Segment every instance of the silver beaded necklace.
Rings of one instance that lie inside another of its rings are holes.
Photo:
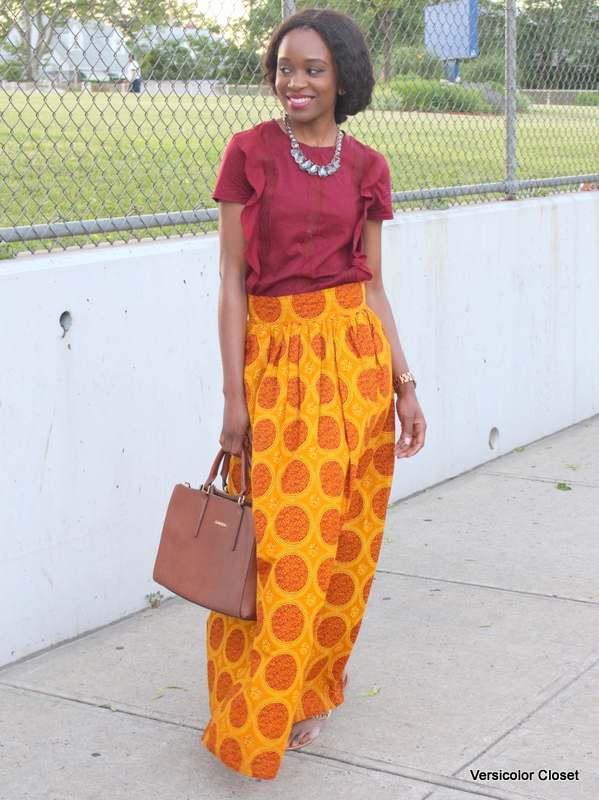
[[[335,173],[340,168],[340,154],[343,136],[343,132],[338,124],[337,126],[338,132],[334,154],[332,159],[329,164],[320,166],[314,163],[304,155],[289,126],[288,116],[285,114],[284,121],[285,127],[291,142],[291,148],[290,153],[293,158],[301,169],[309,174],[324,178]]]

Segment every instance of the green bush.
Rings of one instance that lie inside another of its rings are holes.
[[[530,112],[532,109],[532,101],[524,94],[517,92],[516,97],[516,106],[518,112]],[[505,96],[505,85],[501,82],[490,82],[486,85],[489,89],[493,89]],[[503,111],[505,105],[501,104],[501,108],[497,111]],[[491,102],[489,99],[487,102]]]
[[[505,102],[497,94],[504,95],[504,86],[498,83],[488,83],[483,87],[463,86],[435,80],[426,80],[417,75],[409,74],[376,86],[373,95],[372,108],[383,111],[419,111],[436,113],[457,112],[473,114],[503,114]],[[517,93],[517,111],[526,113],[532,109],[532,103],[526,96]]]
[[[426,80],[416,75],[410,75],[401,77],[375,88],[372,106],[379,110],[395,110],[432,112],[436,113],[453,112],[461,112],[475,114],[485,114],[496,113],[496,109],[484,101],[482,92],[478,89],[467,89],[455,84],[442,83],[437,80]]]
[[[504,84],[505,78],[505,56],[501,53],[497,53],[461,61],[460,66],[460,76],[462,81]]]
[[[532,101],[526,96],[520,93],[517,93],[516,98],[517,112],[528,112],[532,111]]]
[[[428,79],[439,79],[444,77],[444,72],[443,61],[436,56],[429,53],[423,48],[411,46],[402,46],[393,49],[393,66],[395,75],[399,76],[408,75],[416,75]]]
[[[599,106],[599,93],[591,92],[580,92],[572,99],[571,105],[580,106]]]
[[[400,111],[404,109],[403,97],[393,87],[387,84],[375,86],[371,107],[377,110],[384,111]]]

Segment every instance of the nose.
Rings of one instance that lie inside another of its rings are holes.
[[[296,71],[291,75],[289,79],[288,86],[291,89],[298,89],[306,86],[307,82],[304,74],[300,71]]]

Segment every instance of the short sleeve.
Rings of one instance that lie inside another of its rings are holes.
[[[394,219],[391,197],[391,188],[390,173],[388,165],[384,157],[380,156],[383,166],[381,173],[377,181],[372,187],[373,202],[368,209],[367,215],[367,219],[378,220]]]
[[[239,145],[235,135],[226,147],[218,174],[216,183],[212,198],[217,201],[226,201],[243,204],[247,203],[254,191],[247,178],[245,169],[246,155]]]

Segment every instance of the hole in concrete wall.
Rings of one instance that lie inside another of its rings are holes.
[[[488,443],[490,449],[493,450],[497,449],[499,445],[499,433],[498,428],[494,427],[490,430]]]
[[[61,315],[59,319],[59,323],[63,330],[63,339],[72,324],[72,317],[70,311],[64,311]]]

